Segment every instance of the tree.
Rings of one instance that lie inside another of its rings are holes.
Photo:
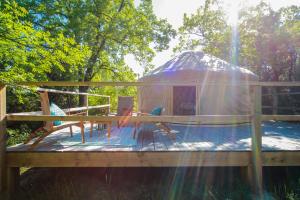
[[[122,68],[121,66],[125,65],[124,56],[128,54],[133,54],[139,62],[145,65],[151,61],[154,55],[154,50],[160,51],[166,49],[171,38],[175,36],[175,32],[167,22],[166,20],[157,19],[153,12],[151,0],[142,0],[139,5],[135,7],[133,0],[118,0],[114,1],[106,0],[68,0],[64,1],[58,0],[45,0],[37,1],[19,0],[20,3],[30,10],[32,20],[35,25],[43,30],[48,30],[54,34],[63,33],[65,36],[74,37],[77,43],[90,48],[91,52],[84,64],[78,71],[78,81],[90,81],[98,74],[108,70],[114,73],[121,72]],[[89,87],[80,87],[80,92],[86,92]],[[84,104],[84,97],[80,99],[80,104]]]
[[[294,80],[295,71],[297,54],[297,45],[299,48],[299,33],[293,30],[298,26],[299,28],[299,21],[296,14],[300,11],[299,7],[293,6],[287,8],[283,8],[278,11],[275,11],[267,4],[263,2],[258,5],[241,13],[241,22],[239,27],[239,31],[241,36],[241,62],[245,64],[252,65],[257,73],[260,74],[262,80],[270,80],[274,81],[285,80]]]
[[[58,34],[54,36],[48,31],[35,29],[34,25],[28,20],[28,11],[23,7],[21,7],[12,1],[13,2],[5,2],[0,5],[0,82],[6,84],[13,85],[13,87],[9,87],[7,92],[8,104],[8,112],[28,111],[37,110],[39,109],[39,103],[37,95],[35,92],[31,92],[23,88],[15,87],[16,83],[24,81],[44,81],[49,80],[49,74],[58,73],[68,73],[70,74],[78,71],[78,66],[83,65],[85,60],[85,57],[89,55],[89,51],[87,47],[83,47],[77,44],[73,38],[66,37],[62,34]]]
[[[179,43],[174,49],[175,52],[200,48],[205,52],[216,56],[225,59],[229,58],[230,34],[230,29],[226,22],[224,11],[219,7],[217,1],[206,0],[204,6],[200,6],[196,11],[196,13],[189,16],[186,14],[184,14],[183,19],[183,25],[179,28],[178,32],[179,36]]]
[[[42,30],[35,30],[31,22],[24,20],[24,19],[28,13],[27,10],[19,6],[14,2],[10,3],[5,3],[1,5],[0,20],[0,76],[1,82],[13,84],[13,83],[21,81],[48,80],[46,74],[51,72],[53,70],[62,71],[76,69],[77,66],[83,64],[84,58],[88,53],[88,49],[80,47],[72,38],[65,37],[61,33],[53,37],[50,32]]]

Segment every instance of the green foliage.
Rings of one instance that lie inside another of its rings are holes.
[[[36,30],[31,22],[26,20],[28,13],[26,9],[17,5],[13,0],[12,2],[1,5],[0,20],[0,76],[1,82],[12,83],[19,81],[47,80],[47,74],[52,72],[52,70],[65,71],[65,68],[75,69],[79,65],[83,64],[84,58],[87,53],[87,49],[83,48],[76,44],[75,39],[64,37],[63,34],[59,34],[53,37],[50,32],[41,30]]]
[[[298,33],[294,32],[294,27],[299,27],[299,20],[297,14],[300,10],[300,7],[291,6],[287,8],[283,8],[278,11],[274,11],[268,4],[262,2],[255,7],[242,11],[240,15],[241,20],[239,28],[241,37],[240,58],[241,63],[244,63],[254,67],[256,72],[260,74],[261,79],[277,81],[282,80],[295,80],[297,55],[299,55],[300,51],[296,52],[300,45]]]
[[[129,54],[133,54],[138,61],[144,66],[148,66],[155,54],[154,50],[160,51],[168,48],[168,44],[171,38],[175,36],[175,32],[167,21],[158,19],[154,14],[151,0],[143,0],[136,8],[133,0],[116,0],[118,1],[102,0],[87,1],[81,0],[69,0],[64,2],[57,0],[47,0],[37,1],[17,0],[20,4],[29,10],[29,18],[36,27],[40,30],[48,31],[53,35],[57,35],[62,34],[66,37],[74,38],[78,44],[89,47],[90,52],[86,58],[83,65],[79,67],[77,73],[70,76],[71,73],[50,74],[51,80],[70,80],[86,81],[97,80],[112,80],[125,79],[133,81],[134,75],[132,71],[123,72],[125,66],[124,57]],[[87,92],[89,87],[79,87],[80,92]],[[80,104],[83,104],[84,98],[80,97]],[[110,94],[114,91],[108,91]]]
[[[111,108],[112,112],[116,112],[118,101],[117,103],[118,97],[119,96],[132,96],[136,97],[137,95],[137,88],[135,87],[103,87],[101,88],[91,88],[91,93],[95,93],[108,95],[112,98],[110,98]],[[106,74],[98,75],[94,77],[93,81],[113,81],[111,80],[118,81],[127,81],[129,82],[136,79],[136,75],[133,73],[132,69],[127,66],[123,65],[122,69],[120,70],[122,74],[122,76],[119,75],[113,72],[106,72]],[[95,97],[91,96],[90,98],[89,96],[89,105],[96,105],[108,103],[106,99],[107,98],[103,98]],[[135,107],[137,106],[136,104]]]
[[[102,0],[87,1],[81,0],[71,0],[65,1],[53,0],[30,1],[26,0],[6,0],[0,6],[0,81],[9,84],[24,81],[43,81],[52,80],[61,81],[65,80],[74,81],[131,81],[136,80],[136,74],[125,65],[124,57],[128,54],[133,54],[139,62],[148,67],[156,51],[160,51],[168,48],[168,44],[171,38],[175,36],[175,32],[167,21],[158,19],[153,13],[152,0],[143,0],[136,8],[133,0],[120,0],[116,1]],[[8,112],[19,112],[40,110],[39,96],[33,91],[12,86],[8,88]],[[113,108],[117,104],[116,100],[118,95],[136,95],[136,88],[93,88],[89,91],[89,87],[79,87],[79,92],[91,92],[111,95]],[[77,97],[66,95],[49,94],[49,99],[64,108],[75,107],[83,102],[83,96]],[[98,105],[105,102],[100,98],[90,97],[90,105]],[[78,90],[77,86],[71,88],[57,87],[61,90]]]
[[[54,34],[62,33],[69,36],[74,37],[77,42],[90,47],[91,53],[87,59],[84,66],[79,72],[79,80],[90,81],[97,73],[101,73],[106,70],[117,70],[124,62],[124,56],[128,54],[133,54],[142,63],[149,63],[154,55],[154,50],[162,50],[167,48],[171,37],[174,37],[175,32],[167,22],[166,20],[159,20],[153,13],[152,2],[148,0],[142,1],[136,8],[132,0],[128,1],[121,0],[115,1],[102,0],[88,1],[66,1],[63,3],[57,0],[47,0],[32,2],[24,1],[20,0],[19,2],[30,9],[35,24],[40,28],[45,30],[49,30]]]
[[[19,144],[25,141],[25,140],[29,135],[31,131],[31,129],[25,124],[23,125],[21,125],[19,129],[7,129],[8,137],[7,141],[7,145],[9,146],[17,144]]]
[[[226,22],[224,11],[219,7],[213,7],[215,1],[207,0],[204,6],[200,6],[196,11],[196,13],[189,16],[186,14],[184,14],[183,19],[183,25],[179,29],[179,43],[174,49],[175,53],[183,50],[196,49],[200,47],[206,52],[214,55],[218,57],[225,58],[228,50],[228,44],[230,40],[230,29]]]

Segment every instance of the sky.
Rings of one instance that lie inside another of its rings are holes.
[[[166,19],[172,25],[174,29],[178,29],[182,25],[184,13],[191,14],[195,12],[197,8],[204,4],[205,0],[152,0],[154,12],[158,18]],[[234,5],[241,4],[244,6],[252,6],[257,4],[262,0],[223,0],[223,3],[229,19],[228,18],[229,23],[235,21],[236,15],[236,10],[237,6]],[[176,45],[178,41],[176,37],[169,44],[170,48],[162,52],[157,52],[155,57],[153,59],[152,63],[155,67],[159,67],[172,58],[174,54],[172,50]],[[277,10],[282,7],[285,7],[291,5],[296,5],[300,6],[300,0],[267,0],[270,4],[273,9]],[[126,63],[137,73],[141,76],[144,70],[135,60],[133,56],[130,55],[125,58]],[[135,3],[138,4],[139,0],[135,0]]]

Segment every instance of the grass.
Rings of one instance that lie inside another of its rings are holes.
[[[157,200],[162,199],[192,199],[205,199],[209,200],[224,199],[251,199],[255,198],[245,180],[241,178],[241,168],[30,168],[21,175],[21,181],[19,190],[14,194],[14,199],[35,200],[69,199],[76,200],[86,199],[93,200],[99,199],[112,200],[126,199],[130,200],[141,199]],[[265,178],[265,186],[264,199],[286,199],[291,200],[300,199],[300,172],[299,168],[270,168],[264,170]]]

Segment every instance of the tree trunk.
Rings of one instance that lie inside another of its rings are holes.
[[[79,106],[84,107],[82,106],[87,106],[87,96],[85,95],[79,95]],[[82,93],[87,93],[89,88],[88,86],[79,86],[79,92]]]
[[[93,77],[94,72],[94,68],[93,68],[96,63],[99,56],[99,53],[103,50],[106,43],[107,38],[105,37],[102,38],[101,43],[100,40],[101,36],[100,33],[98,33],[95,39],[96,39],[96,43],[94,48],[93,48],[91,57],[89,58],[85,68],[80,69],[79,72],[79,81],[91,81]],[[87,96],[85,95],[80,95],[79,100],[79,106],[87,106]],[[89,88],[88,86],[80,86],[78,91],[86,94]],[[117,12],[120,13],[124,7],[125,0],[122,0],[120,4]],[[112,24],[109,24],[109,29],[108,27],[109,31],[112,25]]]

